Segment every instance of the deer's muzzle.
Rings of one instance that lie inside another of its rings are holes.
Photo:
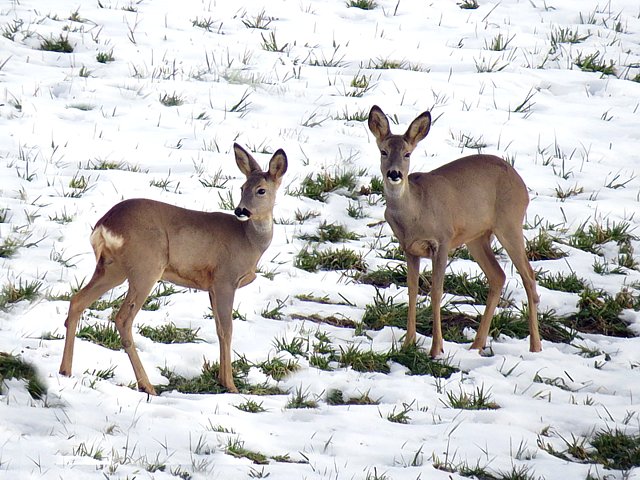
[[[403,176],[402,172],[395,170],[391,170],[387,171],[387,177],[390,182],[394,184],[399,184],[402,180]]]
[[[251,217],[251,213],[248,209],[244,208],[237,207],[234,212],[239,221],[247,221]]]

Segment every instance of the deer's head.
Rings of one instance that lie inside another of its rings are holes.
[[[404,189],[408,178],[410,165],[410,157],[419,142],[428,134],[431,124],[431,116],[429,111],[424,112],[414,119],[403,135],[395,135],[391,133],[388,119],[384,113],[379,107],[374,105],[369,113],[368,125],[376,140],[381,156],[381,170],[386,194],[400,194]]]
[[[237,218],[241,221],[271,219],[277,191],[282,181],[282,177],[287,169],[287,158],[285,152],[281,149],[275,152],[270,161],[267,171],[263,171],[255,159],[238,144],[234,144],[234,151],[238,167],[247,178],[241,189],[242,194],[241,199],[234,212]]]

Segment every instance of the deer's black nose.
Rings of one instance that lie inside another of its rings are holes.
[[[402,181],[403,176],[402,172],[395,170],[390,170],[388,171],[387,172],[387,178],[393,183],[398,183]]]
[[[245,221],[249,219],[251,215],[251,213],[248,209],[244,208],[237,207],[234,212],[237,218],[242,221]]]

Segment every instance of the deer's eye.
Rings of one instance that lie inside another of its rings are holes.
[[[262,196],[266,194],[266,189],[264,188],[260,188],[257,190],[257,194]]]
[[[385,157],[388,156],[388,152],[385,150],[381,150],[381,156]]]
[[[409,152],[408,152],[404,154],[404,158],[406,159],[410,158],[411,153]]]

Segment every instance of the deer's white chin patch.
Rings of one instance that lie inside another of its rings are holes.
[[[388,177],[387,178],[388,182],[394,185],[398,185],[402,183],[402,179],[400,178],[393,179]]]
[[[244,222],[248,221],[250,217],[245,215],[237,215],[236,217],[239,221]]]

